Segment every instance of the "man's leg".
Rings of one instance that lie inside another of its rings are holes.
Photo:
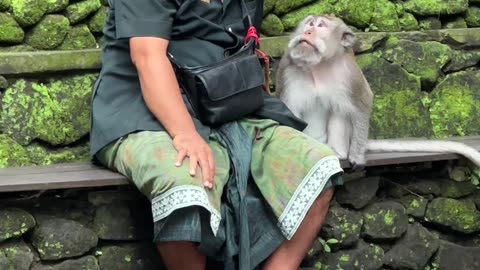
[[[205,255],[200,252],[193,242],[162,242],[157,244],[157,247],[160,254],[164,263],[168,270],[204,270],[206,263],[206,259]]]
[[[305,218],[291,240],[284,241],[281,245],[266,261],[263,268],[265,270],[296,270],[305,256],[319,232],[328,211],[329,204],[334,192],[334,188],[330,188],[321,194],[316,200],[307,213]]]
[[[98,160],[105,166],[124,175],[132,181],[135,185],[152,203],[153,216],[155,222],[154,229],[154,239],[161,257],[168,270],[187,269],[205,269],[206,259],[205,255],[200,252],[196,245],[202,239],[191,226],[175,227],[178,229],[165,234],[162,226],[155,226],[159,222],[163,221],[167,216],[172,220],[196,223],[190,214],[180,214],[180,219],[172,219],[172,215],[190,207],[206,208],[213,215],[218,213],[218,207],[224,186],[228,178],[229,164],[227,153],[213,138],[210,143],[216,162],[215,186],[210,190],[204,190],[200,172],[194,177],[190,176],[188,168],[189,164],[188,160],[184,161],[182,166],[178,167],[173,165],[178,152],[173,147],[170,137],[164,132],[154,132],[146,131],[133,134],[122,140],[111,144],[100,151],[97,156]]]

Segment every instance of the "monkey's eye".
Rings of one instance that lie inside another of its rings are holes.
[[[318,27],[324,27],[327,25],[322,21],[320,21],[317,26]]]
[[[312,21],[310,21],[309,25],[313,27],[314,26],[314,22]]]

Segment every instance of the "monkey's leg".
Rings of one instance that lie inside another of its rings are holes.
[[[339,159],[348,159],[348,153],[350,145],[350,140],[352,131],[350,121],[348,121],[347,117],[339,114],[332,113],[328,123],[327,134],[328,132],[328,144],[336,153]]]
[[[305,128],[303,132],[311,137],[324,144],[327,144],[327,131],[328,115],[328,111],[321,107],[322,106],[317,106],[317,107],[306,110],[303,117],[304,121],[308,123],[307,127]]]
[[[356,168],[364,166],[366,163],[365,157],[366,145],[368,141],[369,123],[369,113],[357,112],[352,115],[352,126],[353,128],[352,133],[352,137],[349,152],[349,156],[348,158],[353,167]]]

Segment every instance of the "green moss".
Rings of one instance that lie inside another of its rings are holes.
[[[16,142],[4,134],[0,134],[0,168],[4,168],[8,167],[29,165],[29,161],[27,157],[24,149]]]
[[[96,11],[101,7],[101,4],[99,0],[81,0],[83,1],[73,3],[66,8],[66,15],[69,20],[70,20],[71,24],[75,24],[81,21],[86,18],[91,14],[92,14]]]
[[[448,29],[454,29],[463,28],[467,28],[467,24],[464,18],[460,17],[457,17],[452,20],[446,22],[443,26],[443,28]]]
[[[478,212],[474,203],[470,201],[463,201],[447,198],[436,198],[428,205],[425,217],[427,221],[449,227],[456,231],[464,233],[471,233],[480,231],[480,212]]]
[[[264,15],[266,15],[270,13],[273,9],[275,5],[276,1],[277,0],[265,0],[264,2],[263,9]]]
[[[314,14],[326,14],[334,12],[334,6],[326,1],[320,1],[313,4],[307,5],[289,13],[281,17],[282,22],[286,31],[291,30],[297,27],[297,26],[303,19],[309,15]]]
[[[385,0],[377,0],[375,3],[375,7],[374,11],[372,15],[371,22],[369,28],[374,31],[399,31],[400,29],[399,19],[397,13],[397,9],[395,4],[389,1]]]
[[[69,22],[67,18],[61,15],[46,15],[38,24],[34,26],[30,33],[27,34],[26,43],[31,46],[37,49],[42,49],[44,50],[53,49],[61,44],[65,38],[68,32],[69,28]]]
[[[0,242],[10,238],[17,238],[22,235],[35,226],[36,222],[33,216],[27,212],[21,209],[17,208],[9,208],[0,210]]]
[[[434,17],[428,17],[424,18],[420,18],[419,21],[419,28],[422,30],[433,30],[440,29],[442,28],[442,24],[440,20],[438,18]]]
[[[356,27],[360,28],[364,28],[368,26],[373,16],[375,9],[377,0],[359,0],[355,1],[347,0],[339,0],[334,6],[334,13],[338,16],[342,18],[345,22]]]
[[[102,6],[91,18],[88,23],[88,27],[92,33],[101,33],[103,29],[105,22],[107,14],[108,7],[106,7]]]
[[[5,11],[10,10],[8,9],[12,6],[11,5],[12,0],[0,0],[0,11]]]
[[[468,0],[451,0],[447,1],[441,0],[408,0],[404,2],[404,6],[405,10],[412,13],[416,15],[424,16],[435,15],[452,14],[456,14],[464,12],[468,9]]]
[[[428,109],[422,101],[426,98],[426,94],[418,91],[405,90],[391,92],[375,95],[373,108],[371,118],[371,136],[377,138],[391,138],[414,137],[431,137],[433,132]]]
[[[389,209],[387,209],[386,213],[383,215],[385,224],[390,226],[394,224],[394,220],[397,214]],[[382,210],[380,214],[384,214],[382,212]]]
[[[284,29],[283,25],[281,21],[277,16],[273,14],[269,14],[263,19],[261,27],[261,32],[266,35],[271,36],[277,36],[281,35],[284,31]]]
[[[73,162],[82,161],[89,161],[88,145],[84,145],[71,148],[70,147],[62,148],[57,148],[54,150],[48,149],[44,147],[37,144],[33,144],[25,147],[26,155],[31,163],[38,165],[48,165],[53,164]]]
[[[304,5],[315,1],[316,0],[277,0],[275,3],[273,11],[276,15],[282,15],[287,13],[299,7],[304,6]]]
[[[465,20],[468,26],[471,27],[480,27],[480,7],[476,6],[471,6],[466,13]]]
[[[0,13],[0,42],[2,43],[17,44],[22,42],[23,40],[25,35],[23,30],[13,17],[13,16],[8,13]]]
[[[407,40],[390,39],[387,43],[384,49],[380,53],[382,57],[389,61],[400,65],[409,72],[421,77],[423,87],[427,87],[435,83],[440,75],[442,68],[451,60],[451,50],[449,46],[434,41],[418,42]]]
[[[0,113],[0,125],[3,129],[3,131],[23,145],[30,143],[33,139],[37,138],[53,145],[66,144],[74,142],[88,133],[89,129],[89,109],[91,89],[96,78],[96,74],[88,74],[90,75],[76,76],[60,80],[53,80],[45,84],[31,83],[24,80],[19,80],[6,90],[2,103],[2,110]]]
[[[48,7],[46,0],[12,0],[12,12],[15,19],[21,26],[30,26],[35,24],[40,21],[46,12]]]
[[[480,73],[473,71],[463,71],[450,74],[436,87],[432,93],[432,101],[430,107],[430,115],[435,137],[439,138],[443,138],[451,136],[465,136],[478,134],[478,128],[480,125],[480,100],[477,87],[480,83]]]
[[[63,42],[57,49],[62,50],[75,50],[92,48],[96,48],[97,44],[95,38],[86,25],[83,24],[71,27],[68,33]]]
[[[404,13],[399,19],[400,26],[402,30],[407,31],[411,31],[418,30],[419,28],[419,24],[417,20],[413,14],[409,13]]]
[[[54,13],[62,11],[68,6],[69,2],[69,0],[46,0],[47,4],[47,13]]]

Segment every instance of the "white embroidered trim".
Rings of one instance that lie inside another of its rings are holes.
[[[204,189],[196,186],[189,186],[181,186],[170,189],[165,193],[157,197],[152,200],[152,207],[153,221],[156,222],[166,217],[174,211],[181,208],[195,205],[204,207],[206,209],[210,212],[210,225],[214,235],[216,236],[221,218],[220,213],[212,207],[208,199],[208,196]]]
[[[325,185],[332,175],[343,171],[340,164],[339,159],[335,156],[328,156],[317,162],[302,181],[279,218],[277,225],[285,237],[289,240],[292,238],[303,220],[307,212],[315,200],[319,196]]]

